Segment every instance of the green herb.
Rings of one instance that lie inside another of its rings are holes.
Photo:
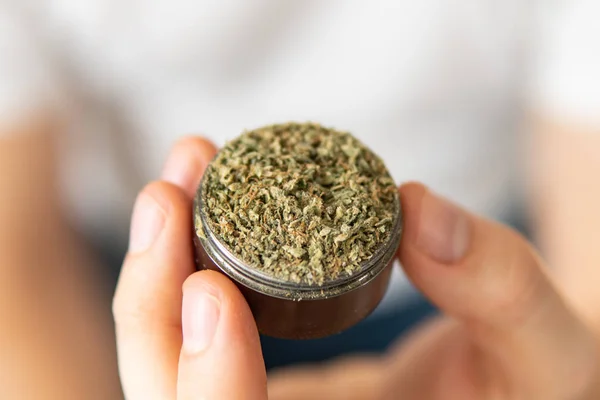
[[[209,228],[235,255],[249,265],[281,280],[318,286],[342,276],[355,274],[360,268],[389,237],[394,217],[397,189],[382,160],[347,132],[341,132],[311,123],[290,123],[270,126],[246,132],[226,145],[207,169],[203,183],[202,192]]]

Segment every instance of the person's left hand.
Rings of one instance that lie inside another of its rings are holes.
[[[182,140],[172,150],[160,181],[149,184],[138,196],[133,215],[129,250],[124,263],[113,303],[113,311],[116,327],[119,367],[125,398],[129,400],[158,400],[211,399],[226,400],[267,398],[266,374],[256,325],[246,301],[233,283],[224,275],[211,271],[196,272],[192,239],[192,199],[206,165],[213,157],[216,151],[213,145],[203,139],[190,137]]]
[[[497,400],[550,400],[557,399],[597,400],[600,396],[600,360],[597,336],[569,308],[544,272],[542,263],[529,244],[510,229],[467,213],[435,196],[420,185],[406,185],[401,190],[405,221],[405,230],[399,254],[405,270],[412,281],[446,315],[422,327],[385,357],[344,360],[325,367],[292,369],[271,375],[268,388],[256,325],[243,296],[226,276],[212,271],[195,272],[192,239],[192,198],[205,166],[215,153],[215,148],[203,139],[187,138],[176,145],[165,168],[162,181],[149,184],[138,197],[133,217],[130,248],[123,267],[113,305],[116,327],[120,373],[127,400],[178,399],[261,399],[282,400],[308,399]]]

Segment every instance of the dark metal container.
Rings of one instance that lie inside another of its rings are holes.
[[[354,325],[370,314],[380,302],[388,286],[395,254],[400,242],[402,230],[402,213],[399,198],[396,196],[393,229],[387,240],[372,257],[364,262],[357,273],[326,282],[320,286],[299,284],[278,280],[246,264],[229,251],[227,247],[213,234],[207,222],[207,217],[203,210],[202,182],[194,203],[195,242],[198,268],[215,270],[224,273],[235,282],[245,297],[252,311],[259,330],[263,334],[279,338],[298,339],[320,338],[340,332]]]

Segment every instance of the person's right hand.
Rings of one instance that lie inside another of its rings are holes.
[[[509,228],[476,216],[449,203],[420,185],[410,184],[400,188],[405,219],[404,232],[399,254],[409,278],[446,316],[419,329],[395,351],[383,358],[338,363],[334,367],[294,369],[270,378],[269,389],[270,399],[424,399],[597,400],[600,392],[600,338],[563,299],[559,289],[545,273],[543,263],[529,244]],[[224,275],[209,271],[195,272],[192,239],[192,198],[205,166],[215,153],[214,147],[201,139],[187,139],[175,147],[163,175],[164,182],[151,183],[139,197],[134,212],[129,253],[123,268],[114,304],[120,373],[128,400],[177,399],[267,399],[266,375],[255,322],[245,300],[234,284]]]
[[[125,395],[128,400],[162,400],[205,399],[226,400],[267,398],[266,374],[256,325],[246,301],[233,283],[224,275],[211,271],[196,272],[192,239],[192,199],[204,169],[216,152],[213,145],[199,138],[187,138],[179,142],[172,151],[160,181],[149,184],[138,197],[133,216],[129,251],[123,266],[113,306],[116,328],[120,374]]]
[[[554,282],[542,260],[526,240],[510,228],[475,215],[449,202],[420,184],[410,183],[401,186],[400,191],[405,226],[398,256],[405,272],[416,288],[441,310],[442,314],[405,337],[385,357],[351,358],[315,369],[292,367],[269,376],[269,394],[278,400],[326,399],[331,400],[385,399],[406,400],[600,400],[600,333],[563,298],[559,282]]]

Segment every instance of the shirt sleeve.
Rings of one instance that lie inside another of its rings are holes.
[[[61,93],[58,74],[47,56],[49,50],[44,45],[35,31],[35,21],[30,21],[22,15],[14,12],[10,7],[0,2],[0,126],[9,125],[42,110],[51,109],[58,105]],[[6,129],[0,129],[0,135],[2,135]]]
[[[600,24],[598,20],[600,13],[600,0],[568,0],[552,10],[552,14],[541,15],[540,23],[542,27],[531,93],[533,106],[537,112],[564,120],[580,123],[591,124],[595,127],[600,127]],[[552,7],[545,7],[546,12]]]

